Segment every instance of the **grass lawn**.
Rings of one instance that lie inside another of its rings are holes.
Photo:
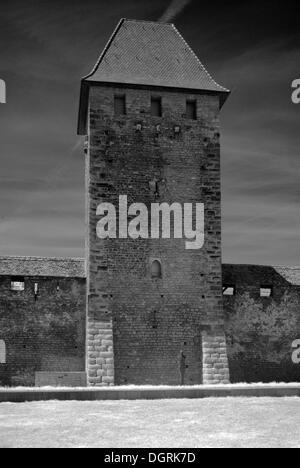
[[[300,398],[212,398],[206,399],[115,401],[82,402],[78,401],[66,402],[51,401],[47,402],[17,403],[0,403],[0,447],[103,447],[107,448],[130,447],[185,447],[189,448],[218,447],[300,447]]]

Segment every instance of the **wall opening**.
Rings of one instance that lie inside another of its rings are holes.
[[[186,118],[189,119],[193,120],[197,120],[197,104],[195,100],[187,100],[186,105]]]
[[[125,115],[126,113],[126,102],[125,95],[115,95],[114,98],[114,109],[115,115]]]
[[[234,296],[236,293],[236,286],[231,284],[232,285],[223,285],[223,295],[226,296]]]
[[[14,291],[24,291],[25,289],[25,282],[24,277],[15,277],[11,278],[11,290]]]
[[[34,285],[34,295],[36,301],[37,299],[39,290],[39,286],[37,282],[35,282]]]
[[[151,114],[152,116],[161,117],[162,115],[162,102],[160,97],[151,97]]]
[[[158,260],[154,260],[151,264],[151,277],[154,278],[161,278],[162,276],[162,271],[161,264]]]
[[[273,293],[273,287],[268,285],[262,285],[260,288],[260,297],[272,297]]]

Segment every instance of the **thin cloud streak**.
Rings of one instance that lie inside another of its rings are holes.
[[[191,1],[192,0],[173,0],[171,3],[160,18],[159,21],[162,22],[168,23],[174,20],[186,7]]]

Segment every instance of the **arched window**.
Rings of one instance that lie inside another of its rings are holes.
[[[4,340],[0,340],[0,364],[5,364],[6,362],[6,346]]]
[[[162,274],[161,264],[158,260],[154,260],[151,265],[151,277],[154,278],[161,278]]]

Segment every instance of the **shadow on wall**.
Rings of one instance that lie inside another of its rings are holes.
[[[4,340],[0,339],[0,384],[4,385],[8,385],[9,383],[9,378],[7,370],[6,359],[6,345]]]

